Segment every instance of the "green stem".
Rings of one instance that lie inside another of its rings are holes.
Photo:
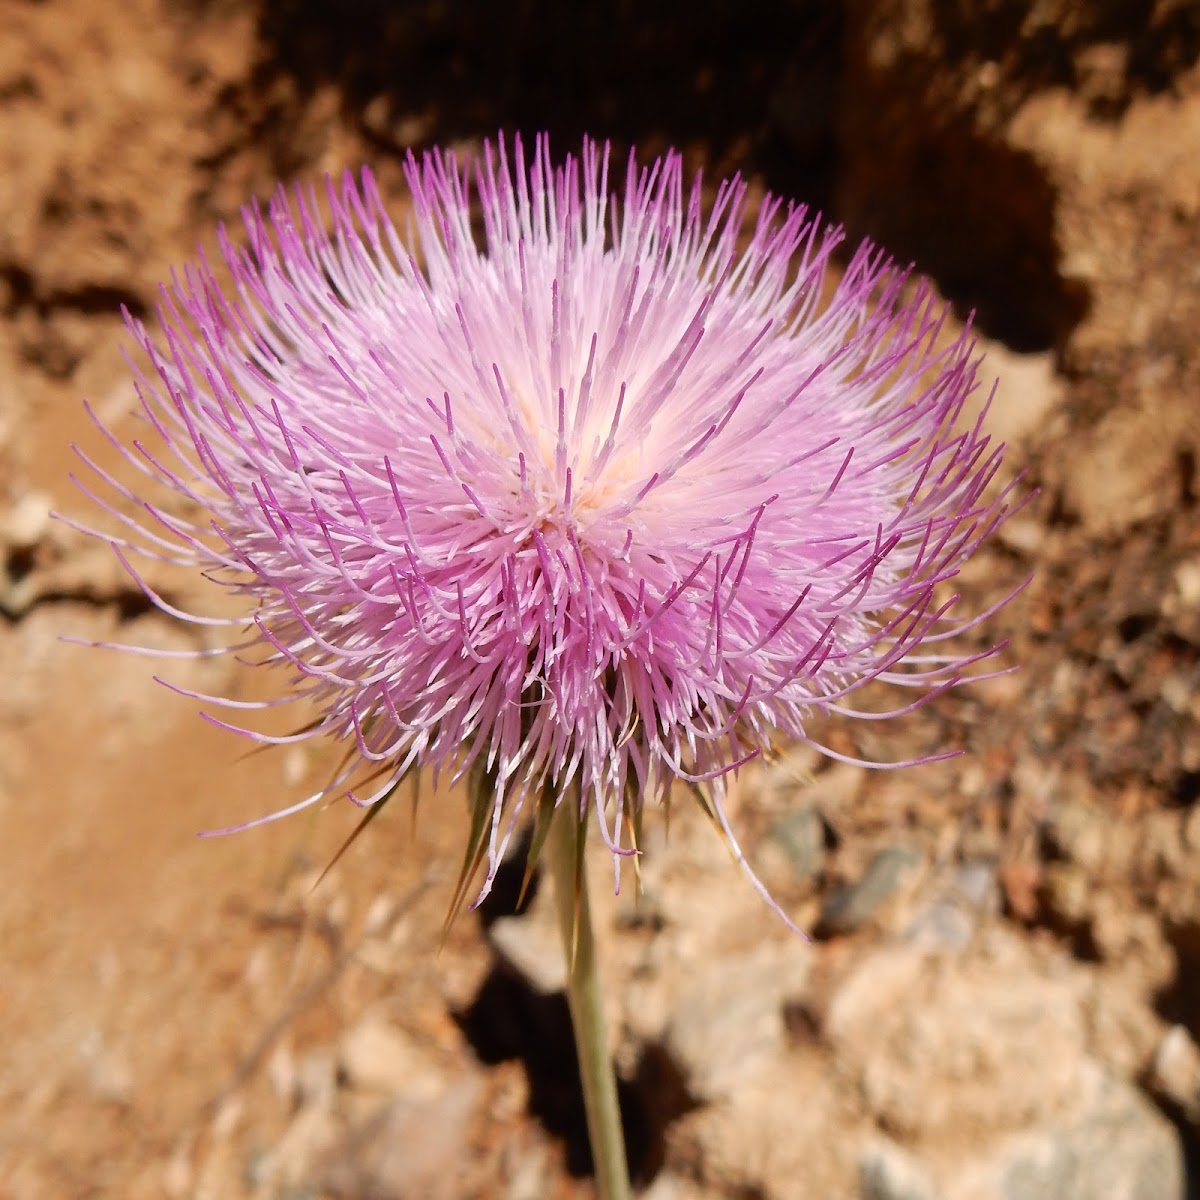
[[[599,1200],[630,1200],[631,1192],[614,1071],[608,1047],[601,990],[590,913],[583,851],[585,827],[576,801],[569,794],[560,802],[551,822],[548,851],[553,871],[557,906],[568,969],[568,997],[578,1058]]]

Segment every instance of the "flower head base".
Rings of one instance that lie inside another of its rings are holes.
[[[775,199],[764,202],[747,241],[742,238],[745,185],[724,182],[707,205],[675,155],[642,169],[631,159],[623,185],[610,195],[608,152],[591,144],[556,168],[541,140],[528,161],[519,142],[492,148],[470,169],[436,152],[406,165],[414,209],[407,238],[390,223],[370,173],[329,186],[330,233],[310,192],[245,212],[248,249],[220,240],[235,287],[224,290],[203,261],[161,292],[162,341],[128,320],[153,369],[137,374],[142,408],[164,447],[117,446],[144,476],[206,515],[193,522],[150,500],[113,545],[133,574],[129,552],[195,564],[248,600],[250,640],[297,677],[295,696],[320,715],[294,738],[335,735],[354,749],[342,773],[288,812],[346,790],[369,763],[375,782],[357,802],[380,803],[414,767],[456,779],[474,770],[487,812],[473,844],[493,872],[530,796],[544,809],[570,795],[619,860],[634,850],[637,808],[681,778],[700,786],[736,851],[721,805],[723,775],[780,738],[807,739],[806,720],[817,710],[846,712],[849,693],[873,678],[919,688],[917,703],[956,683],[978,657],[936,649],[967,626],[939,589],[1007,514],[1005,497],[984,498],[1001,460],[978,424],[958,427],[976,371],[968,336],[941,346],[943,312],[923,284],[905,300],[905,275],[867,244],[832,285],[831,255],[841,236]]]

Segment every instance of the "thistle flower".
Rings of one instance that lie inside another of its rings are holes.
[[[865,244],[838,275],[831,262],[842,233],[770,197],[743,238],[746,184],[723,182],[708,203],[675,154],[628,171],[610,195],[609,152],[590,143],[558,167],[541,139],[528,160],[519,141],[489,147],[472,167],[437,152],[406,162],[413,214],[405,236],[389,220],[370,172],[328,186],[329,232],[311,190],[245,210],[246,247],[219,236],[232,288],[201,259],[161,291],[159,336],[126,316],[150,369],[135,369],[142,413],[161,443],[111,441],[153,489],[143,498],[79,454],[139,515],[105,504],[128,533],[103,536],[157,606],[188,621],[249,627],[230,652],[256,648],[295,677],[291,694],[318,717],[289,738],[210,721],[264,743],[334,736],[352,751],[329,786],[259,823],[348,791],[361,806],[379,805],[417,767],[454,781],[474,771],[475,823],[465,873],[487,856],[485,894],[524,808],[544,814],[568,797],[620,861],[636,851],[640,808],[681,779],[693,785],[744,865],[722,803],[726,773],[782,739],[809,741],[813,713],[877,716],[848,706],[852,692],[873,679],[918,689],[914,707],[956,683],[983,654],[941,648],[970,625],[942,587],[1007,514],[1007,495],[985,496],[1002,458],[977,423],[959,426],[978,368],[969,334],[941,345],[944,312],[923,283],[906,299],[906,274]],[[193,565],[244,599],[247,616],[229,621],[181,612],[141,579],[131,555]],[[247,701],[198,697],[237,710]]]

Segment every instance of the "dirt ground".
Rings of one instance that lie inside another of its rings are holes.
[[[119,435],[134,436],[119,309],[152,315],[156,287],[252,195],[368,161],[399,206],[402,153],[436,143],[468,151],[499,129],[548,130],[560,152],[588,133],[653,154],[673,144],[712,174],[743,170],[757,186],[804,199],[928,271],[961,320],[972,309],[999,388],[994,423],[1037,496],[963,580],[968,602],[981,607],[1033,571],[1033,584],[989,625],[1021,672],[944,698],[918,716],[829,733],[847,751],[894,760],[949,744],[967,751],[956,761],[886,776],[806,764],[746,776],[736,817],[772,886],[818,939],[802,953],[825,992],[902,932],[946,872],[982,865],[996,897],[973,936],[997,937],[1098,997],[1092,1013],[1123,1012],[1079,1050],[1141,1096],[1179,1152],[1183,1182],[1135,1193],[1146,1200],[1199,1194],[1200,1065],[1178,1083],[1165,1054],[1200,1035],[1200,408],[1200,8],[1188,1],[947,5],[911,0],[585,5],[188,0],[0,0],[0,1030],[0,1199],[587,1197],[592,1194],[559,997],[505,949],[512,895],[440,934],[466,824],[458,795],[424,796],[418,812],[388,813],[317,888],[313,883],[357,818],[343,805],[231,838],[199,841],[194,834],[269,810],[320,778],[326,759],[292,749],[253,755],[152,680],[161,663],[63,643],[63,637],[189,649],[199,636],[150,607],[104,546],[49,518],[51,509],[96,519],[72,481],[74,445],[106,464],[116,457],[85,416],[85,398]],[[882,1133],[919,1157],[936,1135],[891,1119],[848,1074],[856,1060],[817,1001],[784,1008],[787,1053],[849,1148],[825,1170],[725,1155],[714,1115],[737,1107],[689,1079],[682,1032],[649,1004],[715,962],[790,942],[719,848],[673,829],[666,882],[698,898],[692,925],[670,905],[610,904],[617,1043],[638,1180],[660,1198],[872,1196],[855,1138]],[[203,659],[163,669],[183,686],[256,695],[272,684]],[[844,914],[880,855],[897,851],[917,865],[862,919]],[[819,813],[818,867],[799,864],[787,823],[797,810]],[[177,603],[211,604],[202,580],[162,576]],[[937,1143],[928,1160],[947,1200],[958,1191]]]

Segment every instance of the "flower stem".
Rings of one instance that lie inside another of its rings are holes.
[[[556,899],[568,971],[568,998],[578,1059],[599,1200],[630,1200],[631,1192],[613,1064],[609,1052],[590,913],[583,851],[584,825],[577,806],[568,796],[560,803],[551,823],[548,851],[554,875]]]

